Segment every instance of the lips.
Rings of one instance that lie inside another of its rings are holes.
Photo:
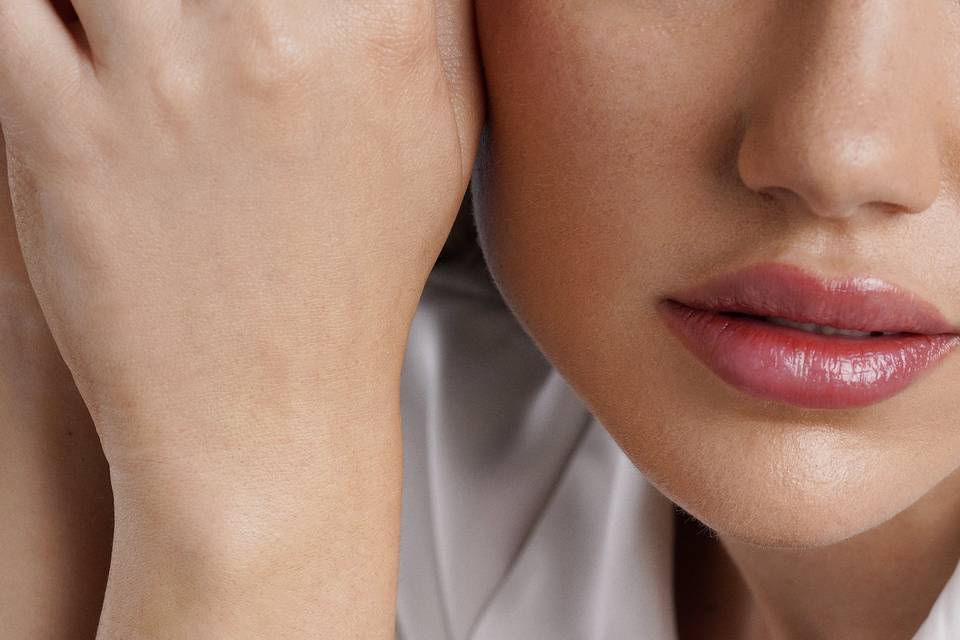
[[[658,305],[667,325],[686,347],[723,381],[753,396],[806,408],[839,409],[862,407],[882,401],[902,391],[945,359],[960,343],[959,328],[949,323],[934,305],[905,290],[877,278],[821,279],[791,265],[771,263],[752,266],[667,297]]]

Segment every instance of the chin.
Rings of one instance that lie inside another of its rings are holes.
[[[807,425],[754,424],[716,419],[706,434],[700,423],[695,430],[677,423],[628,429],[608,429],[637,467],[663,494],[721,538],[758,546],[775,548],[810,549],[839,543],[877,527],[908,508],[934,486],[940,478],[910,462],[896,448],[885,450],[866,439],[827,427],[813,428]],[[648,446],[636,446],[639,438]]]

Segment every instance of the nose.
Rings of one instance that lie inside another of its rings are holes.
[[[743,136],[738,151],[737,166],[741,180],[749,188],[779,201],[785,207],[794,207],[823,218],[845,219],[863,212],[916,213],[928,210],[938,197],[941,188],[943,112],[949,101],[950,72],[944,56],[943,9],[944,3],[922,2],[923,8],[897,0],[859,1],[821,1],[791,3],[770,23],[769,44],[762,54],[766,62],[761,64],[745,108]]]

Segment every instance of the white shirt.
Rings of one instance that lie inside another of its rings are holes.
[[[401,382],[404,459],[403,504],[397,612],[397,640],[676,640],[672,586],[673,504],[649,483],[524,332],[483,269],[439,264],[430,276],[411,328]],[[913,640],[957,640],[960,636],[960,569],[955,571]]]

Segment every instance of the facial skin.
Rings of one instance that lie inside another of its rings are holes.
[[[675,502],[727,539],[767,547],[810,548],[833,544],[872,529],[909,508],[960,468],[960,354],[955,353],[906,391],[871,407],[852,410],[809,410],[750,397],[722,382],[683,347],[656,312],[656,303],[669,293],[742,266],[769,261],[792,263],[823,277],[874,276],[901,285],[936,305],[951,322],[960,323],[960,11],[953,2],[780,2],[772,0],[662,2],[487,0],[478,4],[478,25],[489,94],[489,127],[473,182],[481,244],[497,285],[524,327],[646,477]]]

